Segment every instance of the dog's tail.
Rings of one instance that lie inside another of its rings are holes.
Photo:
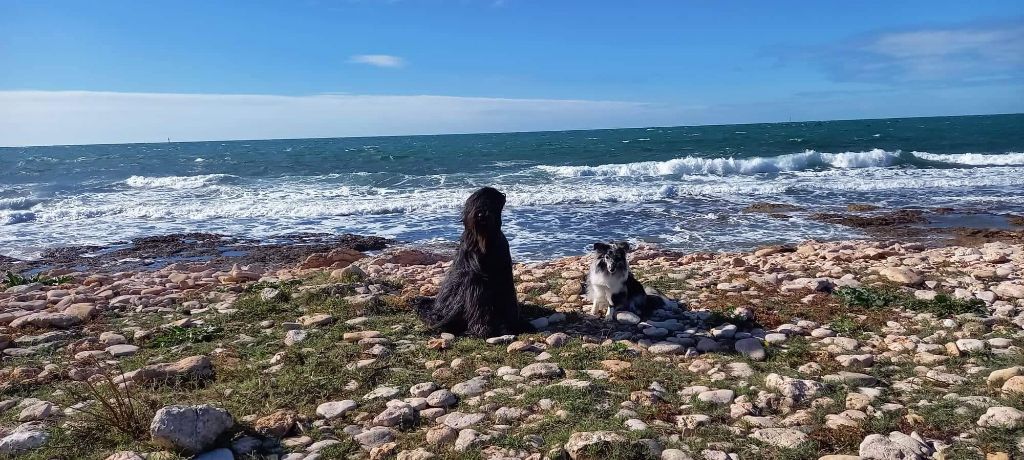
[[[644,316],[649,316],[656,309],[668,306],[674,305],[675,303],[655,288],[649,286],[645,288],[646,300],[642,307]]]
[[[449,309],[443,308],[439,308],[436,297],[428,297],[421,296],[415,297],[410,300],[411,305],[422,322],[432,331],[459,330],[459,326],[453,324],[461,313],[459,309],[455,308]]]
[[[651,316],[655,310],[663,306],[664,302],[660,296],[650,295],[646,295],[645,301],[641,307],[641,316],[646,318]]]
[[[417,296],[410,299],[410,305],[415,311],[418,317],[429,326],[435,326],[439,318],[434,311],[435,299],[434,297]]]

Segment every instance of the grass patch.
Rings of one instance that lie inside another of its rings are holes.
[[[239,310],[233,314],[229,321],[233,322],[250,323],[257,323],[264,320],[284,320],[291,321],[302,314],[302,309],[293,303],[278,300],[264,301],[260,298],[258,294],[249,293],[241,297],[234,303],[233,308]]]
[[[818,443],[812,440],[803,443],[793,448],[784,448],[776,447],[765,444],[756,445],[750,444],[746,445],[739,451],[741,458],[754,458],[770,460],[813,460],[819,458],[820,454]]]
[[[532,405],[543,399],[550,399],[556,403],[556,409],[565,410],[565,418],[549,416],[537,423],[528,425],[520,432],[510,436],[524,437],[531,434],[542,435],[546,449],[562,446],[574,432],[587,431],[622,431],[622,420],[613,417],[619,405],[612,399],[614,395],[601,385],[596,383],[593,388],[586,390],[554,385],[529,389],[523,394],[520,405]],[[621,451],[616,449],[609,458],[647,458],[643,457],[622,456],[631,450]],[[639,435],[639,433],[621,433],[626,436]]]
[[[220,337],[223,329],[219,327],[211,325],[200,325],[186,328],[175,326],[158,331],[147,343],[148,346],[154,348],[168,348],[184,344],[192,344],[211,341]]]
[[[835,295],[843,306],[871,309],[894,308],[904,308],[911,311],[932,313],[940,317],[953,316],[968,313],[980,313],[984,311],[984,302],[979,299],[957,299],[945,294],[937,294],[933,300],[918,299],[907,293],[896,288],[888,286],[881,287],[843,287],[835,291]]]
[[[717,327],[724,324],[731,324],[735,325],[741,329],[747,329],[755,327],[756,323],[750,319],[743,316],[735,315],[731,312],[736,309],[731,305],[727,305],[724,311],[713,310],[708,318],[704,320],[704,326],[709,329]]]
[[[78,401],[91,401],[91,403],[76,410],[78,411],[90,425],[117,432],[130,439],[137,440],[145,439],[148,434],[149,423],[153,415],[153,408],[145,404],[131,389],[131,385],[119,385],[115,383],[115,377],[123,377],[123,372],[107,367],[101,367],[100,379],[86,379],[75,387],[69,387],[69,393],[75,396]]]
[[[1016,430],[1000,428],[988,428],[979,432],[978,437],[978,443],[984,452],[1003,452],[1012,454],[1016,452],[1018,439],[1020,438],[1020,431]]]
[[[7,271],[4,276],[3,283],[6,287],[11,287],[36,283],[52,286],[69,283],[74,279],[69,276],[65,276],[49,277],[40,273],[33,275],[22,275]]]
[[[578,458],[610,459],[611,460],[647,460],[655,458],[648,447],[641,443],[635,442],[600,444],[583,450],[578,454]]]
[[[674,291],[683,289],[685,280],[695,277],[697,273],[694,269],[682,274],[680,274],[675,278],[667,276],[665,273],[657,272],[647,272],[641,269],[635,269],[635,276],[642,282],[645,287],[651,287],[656,289],[660,292],[664,294],[670,291]]]
[[[862,331],[862,327],[860,323],[850,315],[845,314],[841,314],[829,323],[829,328],[839,334],[849,336]]]
[[[795,368],[812,361],[816,358],[816,354],[809,341],[804,336],[794,336],[789,338],[783,346],[779,347],[768,347],[769,355],[768,361],[772,363],[782,364],[789,368]]]
[[[984,410],[955,400],[940,399],[931,404],[922,404],[912,409],[923,418],[923,422],[912,427],[924,436],[940,439],[948,439],[957,435],[962,432],[971,430],[976,427],[976,422]]]
[[[330,459],[339,458],[337,459],[347,458],[352,455],[358,453],[361,449],[357,442],[350,438],[343,438],[341,442],[324,447],[318,453],[321,458]]]

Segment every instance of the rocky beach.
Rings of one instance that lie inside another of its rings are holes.
[[[0,298],[0,392],[0,455],[31,459],[276,459],[391,458],[586,459],[590,458],[717,459],[1009,459],[1024,456],[1024,246],[1016,232],[1003,232],[1000,239],[933,245],[877,239],[768,246],[742,253],[680,253],[644,246],[630,255],[634,274],[668,301],[648,319],[621,311],[613,323],[589,316],[581,290],[588,260],[584,255],[515,266],[520,302],[538,332],[483,340],[430,333],[408,311],[407,297],[434,294],[448,263],[446,254],[351,236],[322,245],[307,245],[260,258],[258,247],[232,253],[233,258],[180,259],[159,264],[82,263],[71,258],[32,277],[8,279]],[[193,249],[210,238],[191,238]]]
[[[328,0],[156,2],[152,1],[0,0],[0,416],[0,460],[1024,460],[1024,1],[776,2],[613,2]]]

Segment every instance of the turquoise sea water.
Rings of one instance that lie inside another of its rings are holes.
[[[858,236],[853,230],[812,221],[798,213],[788,220],[738,212],[750,203],[764,201],[795,204],[814,211],[838,210],[850,203],[871,203],[890,207],[937,206],[1019,213],[1024,209],[1024,115],[981,116],[494,134],[0,148],[6,168],[0,169],[0,255],[31,257],[44,248],[72,244],[108,244],[136,236],[188,231],[202,231],[261,237],[298,232],[344,232],[384,235],[411,242],[446,241],[458,237],[457,208],[474,187],[492,184],[510,197],[505,222],[515,255],[523,260],[581,252],[592,241],[611,238],[656,241],[666,246],[690,250],[738,250],[766,243]]]

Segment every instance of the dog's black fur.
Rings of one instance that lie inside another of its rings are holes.
[[[489,337],[514,333],[530,328],[521,317],[513,278],[512,265],[508,241],[501,230],[501,213],[505,203],[505,195],[492,187],[484,187],[476,191],[467,199],[462,214],[464,229],[457,254],[440,287],[438,295],[434,298],[419,298],[414,302],[419,317],[431,328],[455,334],[466,334],[479,337]]]

